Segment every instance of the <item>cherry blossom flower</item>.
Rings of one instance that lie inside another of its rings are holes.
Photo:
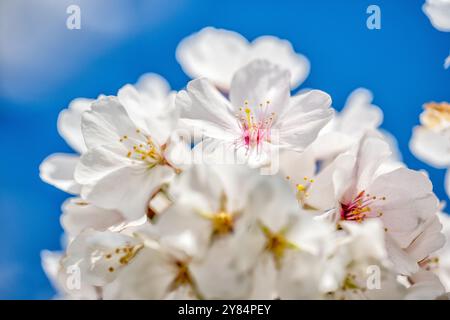
[[[439,203],[432,191],[431,183],[426,175],[403,167],[391,170],[385,170],[382,165],[383,161],[388,158],[390,153],[389,146],[383,141],[375,137],[366,136],[354,150],[337,158],[335,162],[335,171],[333,175],[334,195],[337,202],[335,208],[326,214],[339,224],[339,221],[351,221],[357,223],[370,219],[381,219],[386,232],[386,245],[391,258],[401,273],[407,274],[418,271],[418,263],[436,250],[443,246],[444,242],[443,236],[440,231],[441,226],[435,215],[437,211]],[[422,238],[428,240],[422,243]]]
[[[154,193],[179,170],[171,163],[170,156],[177,147],[186,148],[170,137],[174,123],[171,116],[165,123],[162,119],[149,119],[149,122],[158,122],[157,126],[140,127],[131,120],[125,109],[118,99],[114,97],[104,97],[92,104],[91,109],[83,114],[82,123],[83,134],[88,151],[82,155],[75,171],[75,179],[82,187],[81,194],[82,198],[97,206],[107,209],[114,209],[120,211],[129,221],[141,218],[147,214],[149,201]]]
[[[177,97],[176,104],[181,110],[181,117],[185,124],[201,131],[205,137],[201,146],[205,149],[212,150],[204,145],[214,144],[213,152],[234,153],[239,161],[245,161],[251,166],[259,166],[269,161],[274,149],[284,148],[302,151],[316,138],[318,131],[332,118],[332,112],[330,108],[331,100],[326,93],[316,90],[290,97],[289,80],[289,73],[264,60],[257,60],[240,69],[234,76],[228,100],[206,79],[192,80],[187,87],[187,91],[180,92]]]
[[[81,123],[82,113],[89,110],[95,99],[77,98],[70,103],[67,109],[62,110],[59,115],[57,123],[58,131],[71,148],[77,153],[73,154],[58,153],[51,155],[44,160],[40,167],[40,175],[42,180],[62,190],[72,194],[80,194],[80,186],[75,181],[73,177],[75,168],[79,160],[79,155],[85,153],[87,149],[83,137],[81,129]],[[135,85],[126,85],[118,91],[118,97],[121,102],[127,111],[135,121],[141,124],[145,124],[150,119],[158,119],[162,117],[167,117],[170,107],[173,103],[174,93],[170,93],[170,88],[165,79],[156,74],[145,74],[139,78]],[[99,98],[104,97],[101,94]]]

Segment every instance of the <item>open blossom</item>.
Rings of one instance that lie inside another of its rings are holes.
[[[196,78],[207,77],[215,86],[227,92],[230,88],[235,72],[253,60],[258,59],[265,59],[275,64],[291,73],[290,83],[292,88],[297,87],[307,76],[309,72],[309,62],[304,56],[295,52],[289,42],[272,36],[263,36],[256,39],[250,43],[238,33],[222,29],[217,29],[208,27],[184,39],[179,45],[176,52],[177,58],[183,69],[191,78]]]
[[[213,152],[219,151],[236,153],[237,159],[244,159],[250,166],[257,166],[269,160],[271,152],[275,149],[284,148],[302,151],[316,138],[318,131],[332,118],[332,111],[329,107],[331,103],[330,97],[322,91],[314,90],[290,97],[289,78],[289,73],[264,60],[256,60],[238,71],[233,78],[228,100],[206,79],[192,80],[187,87],[187,91],[180,92],[177,97],[176,104],[181,110],[181,118],[185,124],[201,131],[205,137],[202,147],[210,143],[214,144]]]
[[[441,227],[435,214],[438,208],[438,201],[432,190],[432,186],[426,175],[403,167],[391,170],[383,168],[382,163],[388,158],[390,153],[389,146],[377,137],[365,136],[357,148],[340,156],[335,161],[332,179],[333,183],[333,192],[328,194],[322,193],[324,205],[330,206],[330,195],[335,199],[335,208],[329,211],[327,216],[333,219],[339,226],[339,221],[348,221],[359,223],[369,219],[381,219],[386,232],[386,245],[391,258],[400,272],[408,274],[418,271],[418,263],[442,246],[444,242],[443,236],[440,232]],[[421,239],[428,239],[424,243]]]
[[[40,167],[40,177],[46,182],[62,190],[72,194],[80,194],[80,186],[74,179],[74,174],[75,168],[79,160],[79,156],[87,151],[82,133],[81,126],[81,120],[83,112],[90,110],[92,104],[95,99],[77,98],[70,103],[67,109],[62,110],[59,115],[57,123],[58,131],[67,143],[75,152],[74,154],[58,153],[51,155],[44,160]],[[133,120],[143,125],[150,119],[166,118],[170,113],[170,107],[173,103],[174,94],[170,92],[170,88],[165,79],[156,74],[143,74],[135,85],[128,84],[119,89],[118,94],[118,98]],[[99,98],[104,97],[100,94]]]
[[[88,151],[82,155],[75,171],[75,179],[82,187],[81,196],[93,204],[106,209],[115,209],[119,211],[129,220],[133,220],[141,218],[147,214],[149,202],[152,196],[164,182],[168,181],[177,171],[170,159],[170,154],[178,147],[184,148],[171,135],[174,123],[171,118],[165,122],[160,119],[149,119],[149,122],[158,122],[157,127],[150,126],[140,127],[131,120],[125,109],[118,99],[114,97],[104,97],[92,104],[91,109],[83,114],[82,123],[83,134]]]

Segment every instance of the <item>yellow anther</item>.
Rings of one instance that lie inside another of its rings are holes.
[[[119,263],[123,265],[125,265],[129,263],[143,247],[143,245],[135,245],[137,246],[121,248],[124,254],[119,260]],[[120,253],[120,248],[119,251]]]
[[[252,123],[251,118],[252,120],[251,114],[251,110],[248,108],[246,108],[245,111],[247,118],[248,127],[250,128],[252,125]]]
[[[446,102],[438,103],[432,102],[424,105],[425,110],[421,117],[421,123],[426,127],[431,128],[438,127],[449,122],[450,122],[450,104]]]
[[[281,259],[282,259],[287,249],[299,249],[296,245],[292,243],[284,236],[285,230],[281,230],[280,232],[275,233],[271,231],[267,226],[261,225],[261,229],[266,238],[266,242],[265,249],[273,255],[276,265],[279,269],[281,263]]]
[[[177,270],[176,271],[176,275],[170,287],[171,290],[174,290],[184,285],[191,285],[192,287],[193,283],[192,278],[189,271],[188,265],[186,262],[177,260],[174,264]]]
[[[227,212],[220,212],[218,213],[213,215],[211,218],[213,226],[213,233],[216,234],[221,234],[219,235],[227,234],[233,231],[234,227],[234,220],[232,214],[231,214]]]
[[[342,290],[351,290],[360,289],[358,285],[354,282],[354,280],[356,277],[356,276],[348,274],[344,280],[343,284],[342,285]]]
[[[224,235],[234,231],[234,227],[235,219],[238,213],[232,213],[227,210],[227,197],[225,193],[222,193],[219,200],[219,205],[218,210],[214,213],[207,213],[199,211],[199,213],[202,217],[207,219],[212,222],[212,235]]]

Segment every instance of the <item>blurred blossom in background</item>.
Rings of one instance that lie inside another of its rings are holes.
[[[376,104],[384,111],[383,127],[396,137],[405,163],[413,169],[424,169],[429,172],[437,195],[443,200],[448,201],[443,185],[445,171],[433,169],[416,159],[408,150],[408,142],[424,102],[450,100],[450,70],[443,69],[442,60],[449,54],[450,34],[436,30],[422,10],[423,0],[397,1],[380,0],[375,2],[381,9],[382,29],[370,30],[366,28],[367,8],[373,1],[357,0],[335,1],[331,0],[305,1],[243,1],[156,0],[142,1],[116,0],[1,0],[0,5],[0,143],[2,147],[0,162],[0,298],[48,299],[55,293],[41,269],[39,253],[43,249],[57,250],[61,247],[60,205],[66,197],[64,193],[40,181],[37,168],[46,155],[56,152],[72,152],[56,131],[56,120],[60,110],[76,97],[94,98],[101,94],[113,94],[126,83],[134,83],[142,73],[153,72],[163,75],[177,91],[189,81],[175,59],[175,50],[180,40],[208,25],[237,31],[250,40],[262,35],[273,35],[289,40],[297,51],[305,55],[311,63],[311,73],[299,89],[316,88],[331,93],[334,108],[341,110],[350,91],[363,86],[373,92]],[[66,8],[77,4],[81,10],[81,30],[69,30],[66,26]]]

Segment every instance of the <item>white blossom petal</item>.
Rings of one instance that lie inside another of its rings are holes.
[[[450,2],[447,0],[426,0],[426,2],[422,8],[424,12],[428,17],[435,28],[441,31],[445,31],[450,32]]]
[[[61,217],[61,223],[65,231],[71,236],[76,236],[84,230],[91,228],[100,231],[104,231],[111,227],[120,223],[124,220],[120,213],[113,210],[109,210],[97,207],[79,198],[69,198],[63,205],[63,213]]]
[[[184,39],[179,45],[176,52],[176,56],[184,71],[192,78],[206,77],[216,84],[221,88],[228,89],[235,71],[241,67],[247,53],[249,45],[247,40],[238,33],[222,29],[209,28],[205,28],[200,31]]]
[[[290,94],[289,80],[290,76],[289,72],[282,69],[276,65],[272,64],[265,60],[255,60],[237,71],[234,75],[231,85],[229,97],[236,113],[241,108],[247,108],[245,101],[251,107],[257,109],[259,105],[265,106],[268,101],[269,105],[266,112],[269,114],[273,112],[278,114],[288,102]]]
[[[249,61],[257,59],[265,59],[273,63],[278,65],[284,69],[290,71],[291,77],[290,82],[291,88],[295,88],[303,82],[309,74],[310,66],[308,59],[304,56],[295,52],[290,42],[278,38],[273,36],[261,36],[253,41],[250,48]]]
[[[207,27],[192,35],[184,39],[179,45],[176,52],[177,59],[186,73],[192,78],[206,77],[222,90],[228,91],[234,74],[240,68],[257,59],[264,59],[278,65],[291,73],[290,84],[292,88],[297,87],[307,77],[310,68],[308,60],[302,55],[295,52],[292,46],[288,41],[272,36],[261,36],[250,43],[238,33],[222,29],[216,29],[211,27]]]
[[[75,168],[79,160],[79,156],[70,154],[62,154],[60,153],[51,155],[44,160],[41,164],[39,168],[40,174],[41,179],[45,182],[58,188],[66,192],[73,194],[80,194],[80,186],[74,179],[74,174]]]
[[[208,136],[223,139],[233,139],[239,130],[236,119],[232,112],[232,108],[229,103],[221,93],[215,89],[206,79],[200,79],[189,82],[187,88],[188,92],[182,91],[177,95],[176,104],[181,110],[181,117],[184,122],[193,127],[199,130]]]
[[[445,168],[450,166],[450,140],[446,135],[439,132],[436,132],[421,126],[414,128],[412,137],[409,146],[414,155],[423,161],[437,168]]]
[[[81,278],[87,283],[98,286],[102,286],[114,280],[120,272],[126,265],[132,261],[142,247],[142,244],[134,238],[120,233],[107,231],[102,232],[91,230],[85,230],[68,246],[66,255],[61,262],[63,266],[66,270],[75,266],[79,268]]]
[[[74,100],[70,103],[68,108],[61,111],[58,118],[57,124],[59,133],[72,148],[77,152],[81,154],[86,150],[85,144],[81,130],[81,121],[82,113],[89,110],[93,101],[95,100],[91,99],[79,98]]]

